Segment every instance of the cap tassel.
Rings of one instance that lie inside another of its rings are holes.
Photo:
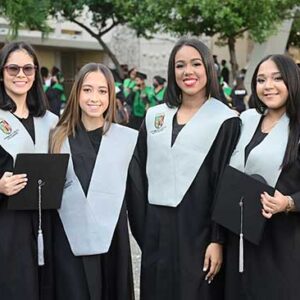
[[[243,201],[244,199],[242,196],[239,203],[240,209],[240,232],[239,249],[239,272],[242,273],[244,272],[244,247],[243,230],[243,211],[244,205]]]
[[[45,264],[44,261],[44,243],[42,230],[38,230],[38,236],[37,240],[38,244],[38,264],[39,266],[43,266]]]
[[[239,272],[242,273],[244,272],[244,246],[243,235],[241,232],[240,236],[239,247]]]
[[[42,228],[42,218],[41,220],[42,212],[42,187],[45,183],[40,179],[38,181],[38,193],[39,191],[38,198],[38,202],[39,200],[38,207],[39,218],[38,229],[37,243],[38,249],[38,264],[39,266],[43,266],[45,264],[44,259],[44,242]]]

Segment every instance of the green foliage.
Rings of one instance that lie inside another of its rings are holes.
[[[0,15],[5,17],[9,21],[11,38],[15,38],[19,29],[22,28],[27,28],[31,30],[37,30],[41,31],[45,34],[49,32],[50,29],[46,22],[48,14],[49,6],[49,0],[1,0],[0,5]]]
[[[236,38],[240,36],[243,32],[248,31],[253,39],[258,42],[263,42],[270,34],[274,32],[282,20],[290,16],[290,9],[299,4],[299,0],[250,0],[222,0],[164,0],[160,1],[150,0],[143,0],[143,5],[148,9],[148,18],[151,17],[150,26],[152,31],[160,30],[174,32],[180,35],[187,34],[199,35],[204,33],[209,36],[219,34],[221,40],[226,40],[231,37]]]
[[[236,39],[242,36],[246,30],[252,39],[257,42],[263,42],[269,36],[276,31],[278,27],[284,19],[291,17],[291,11],[295,6],[299,5],[299,0],[222,0],[162,0],[158,1],[154,0],[143,0],[141,4],[147,12],[147,16],[143,16],[141,21],[135,23],[133,26],[145,26],[152,32],[165,31],[179,35],[191,34],[197,36],[204,34],[208,36],[218,35],[218,43],[224,44],[228,44],[233,77],[238,69],[235,52],[235,43]]]
[[[70,0],[66,1],[54,0],[50,0],[52,8],[50,13],[55,16],[59,14],[63,16],[65,19],[82,23],[82,25],[91,26],[94,33],[100,37],[106,33],[112,28],[120,24],[124,25],[130,22],[131,18],[135,16],[138,6],[139,0]],[[89,24],[84,23],[83,19],[86,15],[91,16],[91,23]]]

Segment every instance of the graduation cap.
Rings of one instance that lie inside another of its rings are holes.
[[[136,77],[141,79],[142,80],[146,80],[147,79],[147,75],[146,74],[141,72],[137,72],[136,75]]]
[[[153,77],[157,82],[157,83],[161,85],[165,83],[166,81],[167,80],[162,77],[158,75],[157,75]]]
[[[262,192],[266,192],[273,196],[275,189],[267,185],[262,177],[258,175],[250,176],[230,166],[226,166],[218,187],[216,199],[213,210],[212,219],[217,223],[226,228],[240,237],[240,272],[243,272],[243,240],[244,238],[250,242],[257,245],[259,244],[262,236],[266,220],[262,213],[262,205],[260,200]]]
[[[38,214],[39,218],[38,223],[38,265],[44,265],[43,246],[43,237],[41,225],[42,210],[49,209],[56,209],[60,208],[65,181],[69,157],[69,154],[26,154],[17,154],[13,174],[27,174],[27,184],[21,191],[14,195],[9,197],[8,202],[8,209],[15,210],[38,210]]]

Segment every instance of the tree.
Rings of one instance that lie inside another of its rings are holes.
[[[143,5],[147,6],[148,14],[153,18],[148,20],[146,26],[154,32],[158,30],[172,32],[180,35],[185,34],[192,34],[198,36],[202,34],[209,36],[218,35],[218,41],[228,45],[233,76],[235,76],[238,68],[235,49],[236,39],[242,36],[247,30],[254,41],[263,42],[270,35],[276,31],[278,25],[281,24],[282,20],[291,17],[291,11],[299,2],[299,0],[253,0],[249,1],[233,0],[226,0],[222,1],[216,0],[180,0],[158,1],[154,4],[152,0],[145,0]]]
[[[16,37],[19,29],[24,27],[33,30],[38,30],[43,32],[43,34],[47,34],[50,30],[50,28],[47,24],[47,18],[49,11],[49,0],[13,0],[15,1],[7,0],[1,0],[0,5],[0,15],[7,19],[9,22],[10,32],[9,37],[12,38]]]
[[[288,46],[300,47],[300,7],[299,9],[295,11],[294,18],[290,34],[288,42]]]
[[[138,16],[140,16],[139,9],[141,1],[137,0],[69,0],[65,1],[59,0],[0,0],[0,15],[4,15],[10,22],[10,26],[12,29],[12,36],[15,37],[19,29],[23,27],[31,29],[39,30],[45,33],[51,31],[46,21],[48,16],[57,17],[61,17],[76,24],[85,30],[99,42],[105,53],[107,53],[116,67],[117,71],[122,78],[123,73],[121,67],[117,58],[105,42],[102,37],[115,27],[119,25],[123,25],[128,24]],[[146,31],[142,28],[138,28],[138,34],[142,35]]]
[[[104,35],[118,25],[122,25],[129,24],[131,20],[135,17],[139,9],[139,0],[70,0],[66,1],[56,0],[50,0],[52,8],[51,13],[54,17],[60,15],[65,19],[78,25],[89,33],[93,37],[96,39],[113,62],[117,71],[122,78],[123,73],[121,67],[117,58],[108,46],[103,39]]]

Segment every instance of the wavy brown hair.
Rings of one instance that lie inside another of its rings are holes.
[[[52,134],[51,143],[50,149],[52,153],[59,153],[63,143],[65,139],[69,136],[76,136],[76,127],[81,125],[81,111],[79,103],[80,94],[83,83],[87,75],[92,72],[101,72],[105,77],[107,81],[109,94],[109,105],[107,109],[103,114],[104,118],[104,123],[103,134],[105,134],[109,129],[112,123],[116,121],[115,114],[116,116],[116,105],[115,84],[113,76],[110,70],[105,65],[97,63],[90,63],[83,66],[78,73],[74,83],[68,100],[63,113],[58,123],[56,128]]]

